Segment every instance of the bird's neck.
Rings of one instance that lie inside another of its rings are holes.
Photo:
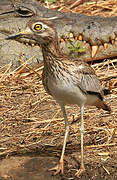
[[[45,43],[42,47],[42,51],[45,64],[46,63],[51,61],[55,61],[53,60],[57,58],[56,57],[62,56],[61,55],[60,45],[58,40],[54,40],[50,42],[48,44],[48,41],[46,45]]]

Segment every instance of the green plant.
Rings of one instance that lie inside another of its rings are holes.
[[[57,1],[55,0],[39,0],[42,2],[50,2],[55,3]]]
[[[44,0],[46,1],[54,3],[57,1],[55,0]]]
[[[81,43],[77,42],[78,43],[74,44],[73,43],[70,39],[69,43],[70,41],[70,45],[67,47],[69,48],[71,52],[80,53],[86,52],[85,51],[86,49],[81,47]]]

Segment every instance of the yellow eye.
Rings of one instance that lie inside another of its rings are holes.
[[[34,30],[39,31],[42,29],[42,24],[35,24],[34,26]]]

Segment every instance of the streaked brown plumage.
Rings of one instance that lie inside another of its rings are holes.
[[[61,156],[59,164],[55,167],[50,170],[56,170],[55,175],[61,171],[63,174],[64,164],[63,160],[66,143],[67,137],[69,130],[69,125],[65,109],[65,104],[77,104],[81,109],[81,165],[80,170],[77,171],[76,176],[80,175],[85,169],[83,159],[83,144],[84,122],[83,116],[84,112],[84,105],[92,105],[98,108],[103,109],[109,112],[111,111],[110,107],[106,105],[106,104],[103,100],[103,91],[100,82],[97,77],[93,69],[86,63],[73,58],[63,54],[60,48],[57,35],[56,29],[54,25],[54,20],[40,19],[32,19],[27,25],[26,29],[14,35],[9,36],[7,39],[14,39],[18,38],[23,37],[35,40],[37,43],[41,44],[44,61],[44,66],[42,78],[43,84],[45,89],[48,93],[54,97],[59,104],[63,113],[64,118],[65,122],[65,128],[66,128],[63,147]]]

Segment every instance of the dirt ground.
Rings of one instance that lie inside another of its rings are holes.
[[[64,175],[53,176],[52,172],[48,171],[48,169],[54,166],[59,160],[61,153],[65,129],[62,114],[59,107],[53,99],[53,98],[46,94],[43,88],[41,77],[37,76],[37,71],[41,76],[41,67],[33,69],[36,73],[24,69],[20,72],[7,76],[1,76],[5,79],[0,84],[0,137],[0,180],[10,179],[17,180],[24,180],[28,179],[35,180],[56,179],[60,180],[71,179],[75,179],[74,175],[76,171],[80,166],[80,114],[79,107],[71,105],[66,107],[68,116],[70,123],[70,131],[65,154],[65,170]],[[101,70],[97,69],[98,63],[94,65],[97,73],[102,83],[109,87],[108,83],[112,85],[111,94],[105,96],[105,100],[112,109],[112,113],[108,114],[102,110],[99,110],[94,107],[85,107],[85,117],[84,152],[84,160],[86,171],[79,179],[91,179],[95,180],[102,179],[117,179],[117,171],[116,173],[117,165],[117,82],[113,75],[117,75],[116,66],[112,66],[112,61],[109,61],[110,65],[105,64]],[[110,79],[108,82],[107,79]]]
[[[111,115],[102,110],[99,110],[94,107],[85,107],[85,113],[84,117],[85,121],[84,146],[84,160],[86,171],[78,178],[75,177],[76,170],[80,167],[80,109],[75,105],[66,106],[66,108],[70,124],[70,130],[65,153],[65,166],[63,175],[59,174],[54,177],[53,172],[48,170],[55,165],[56,165],[60,158],[64,135],[65,129],[62,114],[59,107],[51,96],[47,95],[44,90],[41,79],[41,74],[43,65],[36,67],[32,70],[27,67],[25,67],[17,72],[11,72],[7,74],[3,72],[0,73],[0,180],[67,180],[73,180],[77,179],[86,180],[117,180],[117,60],[109,60],[104,63],[97,63],[92,66],[96,72],[103,85],[111,90],[111,94],[105,96],[105,100],[112,110]]]

